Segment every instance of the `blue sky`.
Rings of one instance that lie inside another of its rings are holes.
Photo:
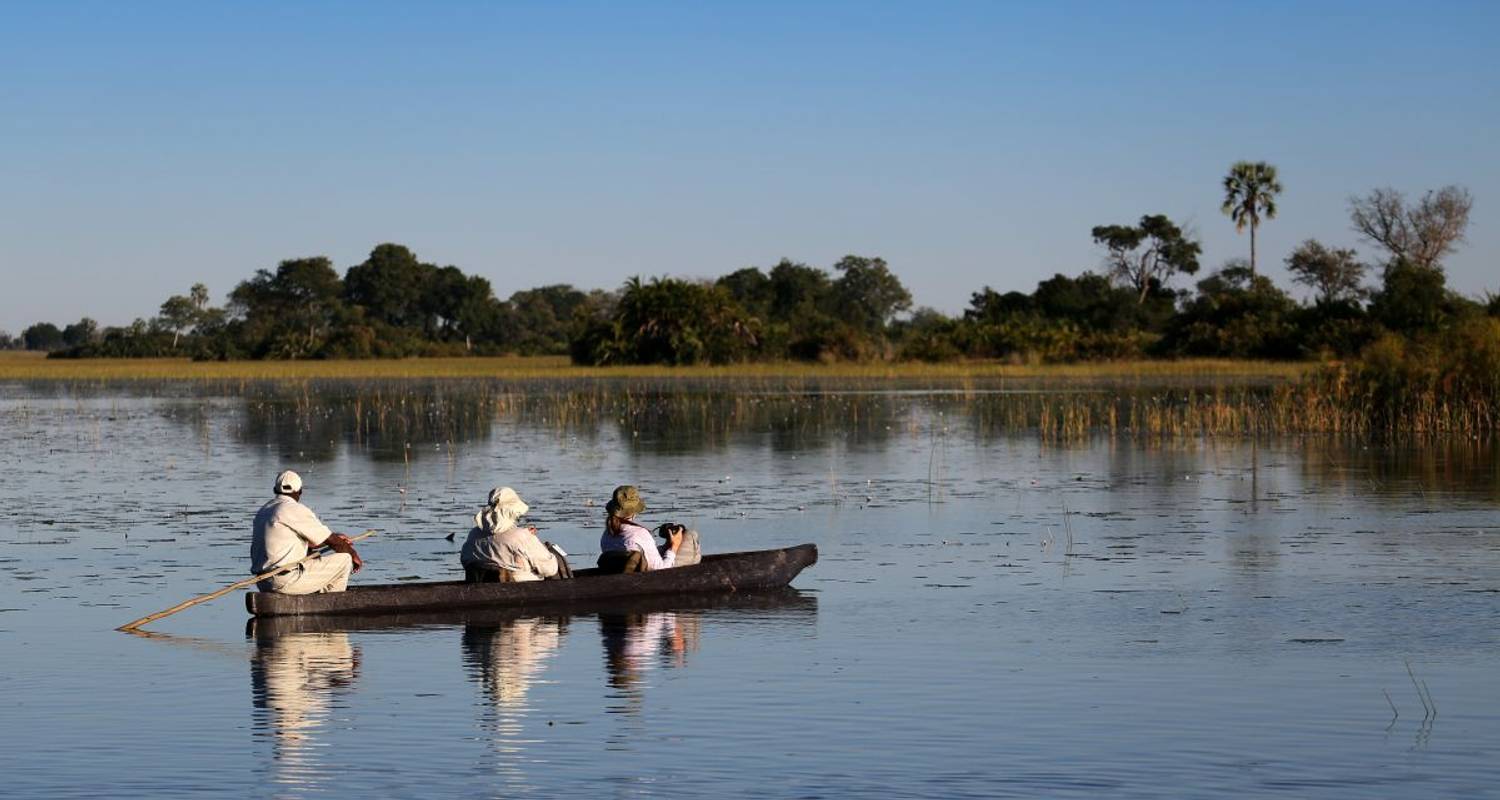
[[[1030,291],[1040,278],[1099,267],[1089,228],[1160,212],[1190,225],[1203,240],[1207,267],[1247,253],[1248,242],[1219,211],[1221,174],[1235,159],[1269,160],[1282,170],[1281,216],[1261,229],[1262,266],[1281,280],[1280,259],[1308,236],[1375,255],[1348,230],[1347,197],[1386,185],[1414,193],[1458,182],[1477,198],[1468,245],[1448,262],[1451,284],[1469,293],[1500,289],[1500,47],[1500,3],[749,3],[745,4],[487,3],[148,4],[12,2],[0,9],[0,328],[14,332],[36,320],[125,323],[202,280],[218,300],[238,281],[285,258],[324,254],[346,269],[381,241],[404,242],[426,260],[486,275],[500,294],[552,282],[611,288],[631,274],[709,277],[787,257],[826,267],[845,253],[884,256],[922,304],[956,313],[980,285]]]

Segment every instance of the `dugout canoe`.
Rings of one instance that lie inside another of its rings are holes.
[[[811,543],[782,549],[706,555],[698,565],[632,574],[602,574],[595,568],[574,570],[575,579],[508,583],[477,584],[460,581],[352,586],[340,593],[301,595],[255,592],[246,593],[246,610],[254,617],[327,615],[389,614],[498,607],[554,606],[571,603],[585,603],[612,598],[631,598],[763,590],[787,586],[801,571],[817,561],[817,547]]]
[[[817,596],[786,586],[773,589],[632,597],[601,598],[596,600],[541,604],[387,613],[253,617],[246,619],[246,638],[262,640],[307,633],[365,632],[396,629],[458,626],[484,628],[507,625],[523,619],[555,619],[569,622],[593,616],[644,616],[660,612],[695,614],[721,621],[748,618],[762,619],[771,616],[783,622],[810,623],[816,620],[818,608]],[[140,630],[139,635],[162,635]]]

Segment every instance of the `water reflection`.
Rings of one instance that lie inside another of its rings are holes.
[[[658,668],[685,668],[700,647],[705,626],[765,622],[782,629],[788,626],[806,627],[817,619],[817,597],[789,588],[777,590],[684,596],[651,597],[525,609],[497,609],[342,617],[284,617],[249,620],[247,632],[257,644],[252,659],[252,685],[259,726],[274,732],[278,758],[305,764],[317,730],[327,722],[338,694],[355,689],[362,655],[350,633],[462,626],[460,636],[461,661],[470,680],[479,687],[484,708],[494,712],[492,731],[510,747],[520,745],[521,722],[533,709],[532,690],[564,644],[571,627],[582,617],[596,616],[604,649],[604,682],[624,704],[613,710],[639,711],[650,683],[649,673]]]
[[[611,707],[612,711],[637,711],[644,703],[647,672],[657,666],[682,667],[686,665],[688,654],[697,651],[701,641],[702,611],[663,611],[643,614],[603,613],[599,615],[599,625],[605,651],[606,680],[623,704]]]
[[[490,434],[494,417],[494,393],[462,383],[424,383],[414,386],[383,384],[372,387],[333,382],[325,384],[293,386],[273,384],[243,398],[244,422],[235,429],[236,438],[243,443],[272,447],[284,456],[319,461],[334,458],[342,447],[351,447],[378,461],[408,461],[433,453],[435,448],[485,440]]]
[[[267,382],[184,387],[149,405],[208,446],[211,421],[236,411],[228,432],[239,443],[287,457],[322,462],[350,450],[376,461],[413,463],[436,456],[452,459],[456,449],[519,430],[583,443],[618,442],[634,452],[664,455],[726,451],[739,446],[765,447],[772,455],[834,449],[881,451],[900,441],[921,441],[936,450],[948,441],[990,443],[1018,436],[1039,436],[1048,444],[1086,451],[1106,445],[1149,458],[1206,442],[1282,441],[1304,449],[1309,473],[1378,494],[1390,482],[1445,489],[1457,486],[1500,498],[1500,450],[1492,437],[1440,437],[1379,444],[1338,435],[1271,435],[1267,385],[1171,386],[1171,382],[1049,384],[1040,380],[902,388],[887,381],[867,384],[852,380],[823,385],[792,380],[696,382],[684,378],[669,383],[629,380],[536,380],[522,381],[454,380]],[[79,405],[79,414],[96,415],[99,409]]]
[[[479,728],[487,735],[496,758],[494,772],[508,790],[536,790],[535,771],[529,768],[528,748],[540,742],[526,735],[525,722],[532,707],[527,694],[565,637],[569,621],[567,617],[523,617],[494,622],[477,621],[465,624],[461,641],[464,665],[471,679],[481,687],[484,702]]]
[[[465,626],[462,637],[462,647],[465,665],[496,709],[511,712],[525,712],[528,691],[534,678],[544,667],[547,660],[557,649],[566,633],[569,620],[565,617],[551,618],[520,618],[495,624],[471,623]]]
[[[274,783],[306,789],[317,789],[338,775],[336,763],[322,763],[321,754],[330,750],[317,736],[329,724],[338,705],[338,695],[354,690],[360,671],[361,651],[342,630],[257,635],[251,662],[251,682],[254,712],[253,727],[256,736],[268,738],[271,744],[271,779]]]
[[[1414,495],[1462,494],[1477,499],[1500,500],[1500,446],[1492,439],[1451,437],[1442,439],[1399,442],[1376,446],[1346,440],[1317,437],[1306,439],[1301,447],[1302,469],[1322,490],[1383,499]]]

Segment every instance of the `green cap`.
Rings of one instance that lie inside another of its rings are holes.
[[[612,498],[606,505],[606,510],[611,516],[623,518],[631,518],[645,510],[645,506],[636,487],[631,485],[623,485],[616,488],[613,492]]]

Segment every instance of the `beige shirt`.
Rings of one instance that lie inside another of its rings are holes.
[[[255,516],[251,552],[252,574],[259,574],[300,560],[308,555],[310,547],[322,545],[333,532],[322,523],[311,509],[287,495],[278,495],[264,505]]]
[[[491,534],[475,526],[471,531],[461,551],[461,562],[466,566],[477,566],[493,570],[509,570],[515,581],[535,581],[558,574],[558,564],[555,557],[528,528],[514,527],[499,533]]]

